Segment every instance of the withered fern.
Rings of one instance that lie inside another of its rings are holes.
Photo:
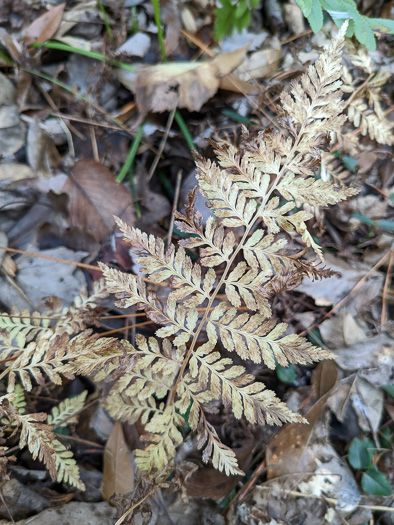
[[[231,408],[236,418],[245,418],[252,424],[280,424],[302,420],[242,366],[234,364],[231,353],[273,369],[277,363],[285,366],[291,363],[307,364],[332,357],[330,353],[316,347],[297,335],[285,335],[287,326],[272,319],[269,298],[279,290],[295,285],[303,275],[321,277],[330,274],[315,262],[307,262],[300,259],[305,250],[295,254],[286,249],[286,238],[276,235],[283,231],[298,234],[298,242],[313,249],[322,263],[322,250],[308,230],[307,221],[314,216],[301,205],[310,207],[333,205],[358,192],[314,177],[322,153],[327,150],[331,133],[339,132],[346,117],[341,114],[345,106],[341,96],[341,57],[344,35],[343,28],[329,47],[292,88],[281,96],[281,131],[267,130],[252,140],[245,131],[240,149],[226,143],[212,144],[217,158],[216,163],[196,155],[197,176],[199,187],[213,213],[204,226],[201,214],[194,210],[195,190],[190,195],[185,215],[176,213],[176,227],[190,236],[180,241],[178,249],[171,245],[166,249],[163,240],[144,233],[118,219],[117,223],[125,238],[138,252],[142,272],[155,284],[169,280],[173,289],[164,304],[141,278],[101,265],[108,290],[118,297],[117,305],[123,308],[135,306],[161,327],[148,339],[138,335],[135,347],[125,341],[116,343],[99,339],[88,351],[81,340],[76,358],[68,365],[83,367],[90,359],[93,367],[95,351],[112,358],[107,371],[125,369],[116,379],[106,402],[109,412],[115,417],[133,422],[141,416],[145,424],[147,448],[135,451],[137,465],[143,471],[160,471],[175,458],[176,448],[184,439],[180,431],[187,411],[190,428],[196,432],[204,461],[229,474],[241,473],[234,452],[222,443],[206,414],[215,410],[218,402]],[[193,263],[186,250],[200,248],[200,263]],[[225,358],[220,351],[220,344],[228,351]]]
[[[29,329],[10,322],[2,330],[14,334],[4,345],[5,355],[17,357],[7,367],[11,393],[17,377],[26,389],[31,389],[30,375],[40,382],[44,375],[57,384],[60,376],[89,375],[96,381],[111,381],[111,389],[103,403],[112,417],[132,423],[140,419],[145,426],[144,440],[147,447],[135,451],[136,463],[142,472],[159,473],[175,460],[176,448],[183,442],[186,413],[191,430],[196,433],[203,460],[227,474],[241,474],[235,453],[221,441],[209,417],[221,403],[232,410],[235,417],[258,425],[305,421],[292,411],[241,365],[235,363],[232,356],[274,369],[277,365],[308,364],[332,357],[330,353],[314,346],[305,339],[294,334],[286,335],[287,324],[274,321],[269,300],[275,293],[295,287],[305,275],[314,278],[329,277],[331,272],[325,269],[322,250],[308,229],[312,207],[333,205],[356,194],[356,190],[317,179],[314,175],[329,144],[331,134],[339,132],[346,117],[342,115],[345,105],[341,97],[341,55],[346,27],[345,23],[329,47],[281,100],[280,130],[268,129],[252,139],[245,130],[240,149],[224,142],[212,143],[217,159],[216,163],[196,155],[198,189],[205,197],[213,213],[204,224],[202,216],[194,207],[197,189],[191,192],[185,214],[176,213],[176,227],[187,236],[176,246],[166,247],[164,241],[117,220],[126,241],[138,251],[141,270],[153,284],[168,281],[171,289],[165,301],[142,278],[101,265],[107,291],[115,294],[120,308],[135,306],[159,326],[153,337],[136,336],[135,346],[126,340],[94,336],[81,330],[89,324],[89,309],[54,328],[44,326],[38,316]],[[50,426],[47,435],[37,453],[43,456],[52,472],[67,455],[59,445],[57,464]],[[63,464],[64,478],[79,483],[71,467]],[[185,250],[200,249],[200,262],[193,262]],[[315,259],[308,261],[302,258],[309,247],[315,252]],[[7,399],[5,397],[2,412],[12,418]],[[287,247],[287,238],[292,238],[299,251]],[[23,435],[23,442],[30,443],[27,431]],[[19,341],[14,348],[11,340],[18,337]],[[33,425],[39,429],[41,415]]]

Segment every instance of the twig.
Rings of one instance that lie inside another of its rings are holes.
[[[153,321],[144,321],[146,322],[139,323],[132,325],[122,327],[105,332],[98,334],[101,336],[100,337],[105,336],[112,335],[110,334],[116,333],[122,331],[128,330],[135,327],[138,327],[150,324],[153,324]]]
[[[387,301],[389,284],[390,280],[393,257],[394,251],[390,251],[390,257],[387,271],[383,289],[382,300],[381,326],[381,328],[383,331],[387,329],[386,325],[388,321],[388,312]]]
[[[319,326],[321,322],[328,318],[342,306],[346,303],[354,291],[355,291],[365,282],[369,275],[380,267],[385,261],[392,251],[389,250],[375,265],[375,266],[368,271],[356,284],[348,293],[345,297],[340,300],[337,304],[318,321],[313,324],[298,335],[302,336],[306,335],[310,330]]]
[[[0,246],[0,250],[4,250],[9,252],[22,254],[35,257],[71,265],[82,268],[90,270],[102,272],[101,271],[100,267],[74,261],[66,260],[50,256],[48,256],[36,253],[18,249]],[[153,284],[164,287],[169,286],[165,283],[157,283],[145,277],[141,277],[145,282]]]
[[[177,174],[176,185],[172,210],[170,222],[167,239],[167,248],[169,248],[171,244],[171,242],[173,231],[174,221],[175,217],[175,213],[177,209],[179,197],[182,178],[182,172],[180,169]]]
[[[150,181],[156,169],[158,163],[162,155],[173,122],[176,110],[175,107],[170,113],[167,122],[166,128],[160,144],[159,149],[150,168],[148,175],[147,180]]]
[[[157,487],[156,486],[150,491],[142,498],[138,501],[129,509],[116,521],[115,525],[121,525],[126,517],[134,510],[139,506],[150,496],[154,493]]]

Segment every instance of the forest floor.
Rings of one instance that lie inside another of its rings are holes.
[[[216,42],[213,27],[214,8],[202,0],[162,2],[163,42],[150,0],[116,1],[2,0],[0,12],[0,311],[23,322],[44,304],[43,297],[55,297],[68,307],[86,286],[89,291],[100,278],[99,261],[127,272],[138,273],[138,262],[114,223],[114,215],[147,233],[176,243],[183,235],[173,223],[173,210],[183,212],[196,178],[193,150],[212,159],[212,147],[206,139],[225,140],[239,146],[243,125],[253,137],[261,130],[281,126],[280,96],[319,56],[337,30],[330,21],[314,36],[296,3],[267,2],[253,12],[250,27]],[[311,209],[314,216],[308,224],[324,253],[326,267],[337,273],[333,277],[314,281],[306,279],[271,299],[274,317],[316,345],[334,352],[335,360],[311,366],[293,365],[270,370],[260,364],[252,371],[292,409],[307,416],[311,423],[256,429],[233,419],[223,410],[217,420],[217,430],[231,424],[238,457],[243,457],[245,476],[226,476],[200,461],[199,453],[184,446],[177,455],[199,467],[177,492],[164,487],[148,494],[139,514],[124,516],[130,508],[130,493],[141,488],[131,453],[143,432],[142,422],[116,424],[99,402],[107,385],[77,377],[56,385],[44,379],[21,392],[25,412],[54,414],[59,403],[79,395],[82,403],[73,419],[54,429],[73,453],[85,491],[66,483],[53,482],[42,464],[25,449],[19,450],[17,438],[3,425],[1,441],[9,447],[1,458],[0,523],[77,524],[134,523],[169,524],[394,524],[394,479],[393,294],[392,283],[394,208],[392,113],[392,37],[380,35],[374,52],[348,39],[344,54],[344,91],[349,119],[324,156],[316,176],[359,189],[358,195],[334,207]],[[94,333],[133,340],[137,331],[147,336],[154,334],[154,323],[131,308],[125,312],[109,297],[102,302]],[[369,15],[390,18],[391,3],[361,2]],[[201,195],[195,204],[205,218],[210,214]],[[108,502],[114,491],[118,494],[117,509]],[[5,396],[8,384],[0,382],[0,394]],[[0,364],[6,370],[8,353]],[[7,329],[0,317],[1,334]]]

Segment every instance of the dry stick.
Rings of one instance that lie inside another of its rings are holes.
[[[99,156],[97,143],[95,131],[94,126],[90,126],[89,128],[91,143],[92,146],[93,158],[96,163],[100,163],[100,160]]]
[[[177,174],[176,185],[173,204],[172,212],[170,222],[167,239],[167,248],[169,248],[171,244],[172,237],[174,224],[175,214],[177,208],[179,197],[182,178],[182,172],[180,169]]]
[[[263,472],[266,468],[265,459],[263,459],[263,460],[256,469],[255,469],[250,478],[247,482],[242,488],[239,492],[239,493],[235,495],[232,501],[237,500],[239,500],[240,505],[243,502],[247,495],[250,489],[254,484],[257,479]]]
[[[128,330],[133,328],[142,326],[150,324],[153,324],[153,321],[149,321],[151,320],[143,322],[115,329],[105,332],[99,334],[100,337],[105,336],[112,335],[110,334],[116,333],[122,331]]]
[[[306,335],[309,331],[319,326],[320,323],[329,317],[343,305],[350,298],[351,294],[359,288],[363,284],[370,274],[380,267],[384,263],[385,259],[389,256],[392,251],[390,249],[375,265],[375,266],[368,271],[356,284],[343,299],[342,299],[328,312],[318,321],[313,324],[298,335],[302,336]]]
[[[7,252],[17,253],[21,254],[35,257],[71,265],[82,268],[95,271],[102,271],[100,267],[87,264],[58,258],[35,253],[23,250],[1,246],[0,245],[0,250],[9,251]],[[157,283],[145,277],[141,277],[145,282],[153,284],[164,287],[168,285],[165,283]]]
[[[148,175],[147,180],[150,181],[156,169],[158,163],[161,157],[166,143],[168,138],[169,133],[173,123],[174,117],[176,110],[176,106],[170,113],[167,122],[166,128],[160,144],[159,149],[150,168]]]
[[[388,291],[390,279],[394,251],[390,251],[390,257],[387,271],[383,289],[382,302],[381,324],[382,330],[388,329],[385,326],[388,321],[388,312],[387,303]]]
[[[87,440],[81,438],[63,434],[57,434],[58,437],[63,438],[67,440],[75,441],[79,443],[88,445],[99,449],[103,449],[105,448],[103,445]]]
[[[115,524],[116,525],[121,525],[126,517],[134,510],[139,506],[150,496],[154,494],[157,488],[156,486],[150,491],[142,498],[138,501],[120,517]]]
[[[36,84],[38,87],[41,93],[45,99],[52,110],[58,112],[59,110],[52,98],[42,85],[42,82],[37,79],[36,80]],[[79,132],[71,123],[67,123],[71,131],[82,140],[86,140],[85,139],[84,135]]]

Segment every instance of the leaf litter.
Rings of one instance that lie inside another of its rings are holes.
[[[102,12],[95,3],[58,4],[32,8],[5,2],[14,22],[0,27],[0,40],[7,57],[19,65],[25,64],[48,79],[19,70],[19,84],[7,62],[0,62],[0,146],[1,244],[74,262],[95,264],[96,258],[121,265],[130,264],[116,231],[113,215],[163,238],[167,238],[178,170],[193,175],[193,159],[177,122],[168,133],[152,181],[145,181],[166,130],[169,110],[180,109],[192,137],[209,156],[209,146],[200,138],[220,135],[237,144],[241,119],[246,119],[251,133],[278,124],[278,93],[319,53],[316,43],[322,36],[299,36],[304,21],[289,3],[274,32],[257,20],[247,33],[236,34],[210,48],[212,34],[201,2],[179,9],[173,1],[162,6],[169,63],[162,64],[151,8],[136,2],[131,11],[102,2],[113,32],[113,42],[108,36]],[[390,321],[381,329],[382,309],[393,310],[388,256],[374,271],[369,271],[391,248],[393,186],[386,174],[390,161],[388,150],[367,135],[379,137],[379,122],[365,120],[362,134],[349,124],[336,158],[357,166],[356,171],[336,172],[333,159],[327,161],[326,175],[341,183],[342,173],[363,188],[359,197],[339,207],[334,216],[328,211],[314,217],[316,234],[325,231],[323,239],[326,262],[339,276],[310,283],[306,278],[301,285],[276,297],[273,307],[277,318],[289,322],[294,333],[303,329],[336,355],[335,361],[316,368],[296,366],[296,380],[291,386],[278,382],[276,374],[250,364],[252,374],[260,375],[294,410],[300,406],[310,425],[293,424],[273,434],[265,427],[253,434],[223,413],[211,418],[217,429],[231,442],[236,442],[252,480],[220,477],[214,470],[197,462],[194,438],[181,452],[179,487],[197,497],[226,498],[221,503],[191,498],[187,504],[163,487],[161,496],[150,494],[151,487],[136,484],[131,498],[146,498],[140,509],[160,521],[164,504],[169,516],[183,518],[182,523],[223,522],[222,508],[230,523],[293,523],[295,516],[307,523],[364,523],[382,513],[373,507],[390,507],[390,500],[368,498],[392,469],[393,398],[382,387],[393,383],[393,337]],[[56,296],[69,305],[85,283],[91,286],[97,272],[28,256],[2,253],[1,282],[3,310],[37,307],[42,296]],[[104,473],[106,484],[120,493],[133,490],[134,470],[117,455],[135,448],[142,432],[142,422],[128,426],[120,445],[118,424],[111,454],[117,458]],[[71,444],[78,460],[102,477],[96,451],[107,441],[91,428],[90,416],[83,427],[81,421],[73,430]],[[352,439],[369,437],[375,445],[388,428],[389,447],[375,450],[372,467],[363,473],[348,464],[347,455]],[[127,157],[138,123],[145,123],[147,131],[123,185],[114,179]],[[131,323],[110,319],[98,322],[101,331],[122,328],[134,338],[133,317]],[[387,70],[388,47],[383,37],[372,60]],[[366,65],[361,50],[345,61],[355,78],[362,78],[355,62]],[[48,40],[68,43],[76,52],[65,53],[45,47]],[[18,462],[27,476],[33,475],[34,463],[19,456]],[[26,227],[39,201],[48,212]],[[372,88],[366,118],[381,104]],[[81,502],[77,501],[62,507],[71,520]],[[54,399],[63,393],[61,387],[46,387],[45,395]],[[118,59],[137,71],[114,67],[111,60]],[[390,91],[385,83],[382,88],[384,105],[389,101]],[[106,503],[97,503],[107,517],[113,513]],[[55,198],[46,198],[51,191],[65,199],[65,207]],[[69,489],[52,485],[59,498]],[[65,388],[78,389],[78,380],[71,380]],[[89,523],[103,523],[102,518],[88,516]],[[44,524],[44,511],[35,518]],[[121,502],[119,517],[128,506]],[[96,59],[96,51],[109,60]],[[43,395],[39,385],[33,395]],[[62,125],[53,128],[54,117]],[[307,329],[317,322],[317,331]],[[73,493],[78,501],[86,496]],[[81,56],[78,49],[93,55]],[[348,295],[344,306],[336,307]],[[320,321],[333,308],[327,320]]]

